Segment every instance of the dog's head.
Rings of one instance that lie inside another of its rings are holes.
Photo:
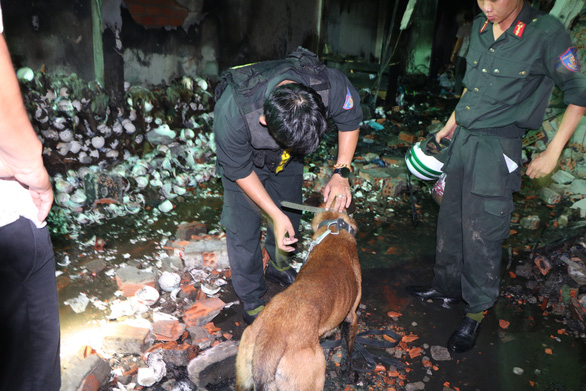
[[[318,231],[320,224],[325,221],[334,221],[341,217],[352,229],[354,234],[357,232],[357,228],[355,220],[348,216],[355,212],[356,208],[354,201],[352,199],[350,206],[343,212],[326,211],[317,213],[314,217],[312,221],[312,228],[314,233]],[[323,203],[321,199],[321,195],[315,194],[306,199],[305,204],[318,207],[325,208],[325,203]]]
[[[353,234],[357,233],[357,226],[355,220],[350,217],[347,213],[343,212],[326,211],[324,212],[320,212],[315,215],[312,221],[312,228],[315,234],[321,228],[320,224],[328,222],[334,222],[339,219],[343,219],[344,221],[350,228],[349,232]]]

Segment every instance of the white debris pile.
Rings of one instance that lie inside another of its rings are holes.
[[[187,193],[189,189],[215,176],[215,143],[212,131],[213,113],[213,98],[206,81],[198,77],[185,76],[167,86],[143,87],[125,85],[126,94],[122,105],[115,105],[97,82],[86,83],[74,74],[66,76],[52,76],[44,73],[28,71],[29,77],[20,79],[25,102],[32,124],[43,144],[45,162],[53,180],[56,204],[51,216],[53,229],[63,233],[75,231],[77,226],[106,220],[113,217],[136,213],[143,209],[146,202],[165,213],[173,209],[172,199]]]

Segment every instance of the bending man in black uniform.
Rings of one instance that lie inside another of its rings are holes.
[[[217,101],[214,112],[214,131],[217,147],[217,164],[224,188],[224,203],[221,221],[225,228],[234,289],[242,302],[244,320],[251,324],[265,304],[262,298],[267,289],[263,269],[261,242],[262,212],[268,216],[269,225],[264,245],[271,259],[266,269],[266,277],[287,287],[293,282],[296,275],[289,262],[289,256],[295,249],[301,213],[281,209],[280,202],[284,200],[298,203],[302,201],[303,157],[317,149],[322,134],[336,124],[338,131],[338,155],[334,173],[324,190],[325,207],[341,211],[350,205],[352,195],[345,169],[350,169],[358,138],[358,128],[362,118],[358,94],[349,81],[341,72],[327,67],[311,52],[300,48],[283,60],[269,61],[227,70],[216,92]]]
[[[482,13],[474,19],[464,82],[466,88],[455,110],[444,127],[436,136],[437,141],[444,137],[452,139],[443,171],[447,174],[445,188],[438,219],[435,268],[432,286],[412,286],[407,289],[413,295],[428,299],[435,299],[455,302],[462,298],[466,304],[466,315],[448,342],[448,349],[457,352],[465,352],[475,347],[484,311],[492,307],[499,295],[500,268],[503,242],[509,235],[511,214],[514,209],[512,193],[521,189],[522,137],[527,130],[540,128],[555,83],[562,90],[567,108],[557,133],[544,152],[532,160],[526,172],[533,179],[550,174],[556,166],[562,150],[586,112],[586,77],[580,73],[576,50],[562,24],[555,18],[533,9],[522,0],[477,0]]]

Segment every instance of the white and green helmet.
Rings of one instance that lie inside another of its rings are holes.
[[[420,147],[420,142],[418,142],[410,148],[405,157],[406,164],[410,172],[417,177],[424,180],[436,180],[441,176],[442,172],[443,163],[439,161],[435,156],[426,154]]]

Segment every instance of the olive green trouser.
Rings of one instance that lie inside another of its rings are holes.
[[[458,126],[454,135],[443,170],[446,174],[446,182],[438,218],[436,252],[433,287],[449,296],[460,297],[466,302],[465,312],[476,313],[492,307],[499,295],[500,269],[502,254],[502,242],[509,236],[511,214],[514,209],[512,193],[519,190],[521,179],[520,174],[522,143],[521,137],[503,137],[480,131],[470,131]],[[504,155],[511,159],[518,167],[508,167]]]

